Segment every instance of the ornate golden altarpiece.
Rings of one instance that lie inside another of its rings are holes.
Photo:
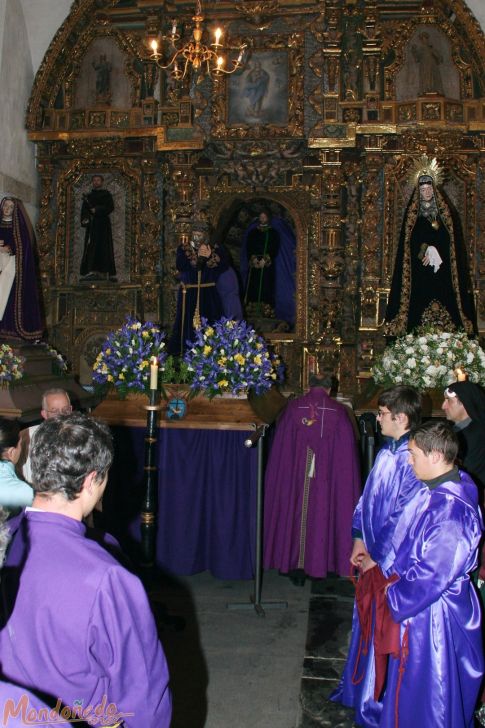
[[[266,334],[285,357],[291,387],[303,386],[317,358],[338,370],[343,392],[352,394],[385,341],[381,328],[403,213],[410,191],[406,176],[416,154],[436,155],[447,171],[446,191],[461,215],[476,298],[480,332],[485,332],[485,42],[482,31],[462,0],[328,0],[273,0],[203,3],[208,25],[221,24],[235,45],[249,40],[252,63],[259,62],[277,82],[260,115],[244,108],[239,91],[245,72],[214,80],[173,82],[147,60],[147,42],[173,16],[190,28],[194,5],[186,0],[76,0],[67,19],[55,36],[37,74],[27,112],[28,137],[36,143],[40,184],[40,215],[37,230],[41,275],[51,342],[69,358],[85,382],[104,333],[120,324],[127,312],[160,320],[168,331],[175,315],[175,249],[195,218],[205,219],[222,235],[248,209],[264,203],[286,215],[296,234],[296,320],[293,331]],[[93,173],[102,173],[116,203],[112,219],[118,282],[80,282],[78,271],[83,242],[79,216],[82,195]],[[108,79],[97,84],[97,68],[108,63]]]

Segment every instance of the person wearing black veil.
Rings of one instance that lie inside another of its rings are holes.
[[[390,336],[401,336],[421,326],[430,325],[448,331],[463,329],[469,336],[477,332],[475,306],[460,221],[457,213],[438,186],[441,182],[442,172],[435,159],[430,160],[424,154],[417,162],[411,173],[416,186],[405,212],[396,257],[388,304],[385,316],[385,333]]]
[[[467,381],[459,381],[449,385],[444,391],[444,401],[442,407],[448,420],[452,421],[460,443],[459,455],[464,469],[471,475],[479,490],[483,511],[485,491],[485,390],[478,384]],[[482,612],[485,607],[485,542],[482,537],[479,562],[479,567],[473,576],[478,588],[482,604]],[[480,697],[476,718],[479,725],[485,726],[485,685],[482,685],[482,693]]]
[[[442,407],[448,420],[453,421],[453,428],[457,434],[460,442],[460,449],[459,453],[464,469],[473,477],[483,496],[485,489],[485,390],[478,384],[467,381],[460,381],[450,384],[444,391],[444,401]]]

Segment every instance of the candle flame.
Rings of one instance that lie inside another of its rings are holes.
[[[457,381],[466,381],[468,378],[467,374],[462,368],[458,367],[457,367],[454,371]]]

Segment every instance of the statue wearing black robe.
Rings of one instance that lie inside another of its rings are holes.
[[[114,209],[113,197],[109,191],[96,185],[95,178],[93,178],[93,189],[87,194],[83,196],[83,202],[81,210],[81,224],[85,229],[85,240],[84,251],[81,263],[80,274],[82,278],[95,279],[116,279],[116,273],[110,216]]]
[[[447,330],[463,329],[469,334],[476,333],[477,329],[473,294],[459,217],[443,194],[433,186],[433,195],[428,203],[423,203],[418,187],[412,196],[405,213],[399,242],[385,321],[386,334],[401,336],[420,326],[429,325]],[[436,250],[441,261],[437,270],[428,261],[427,251],[430,247]],[[420,184],[431,185],[430,180]]]

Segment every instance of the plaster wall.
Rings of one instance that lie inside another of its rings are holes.
[[[468,0],[467,4],[484,31],[485,33],[485,4],[484,0]]]
[[[0,85],[3,102],[0,106],[0,128],[2,135],[2,144],[0,148],[0,195],[11,194],[20,197],[27,205],[32,216],[35,212],[36,192],[37,185],[33,144],[27,140],[24,120],[26,107],[34,77],[26,25],[20,0],[0,0],[0,19],[4,16],[1,28],[2,39],[0,46]]]
[[[27,30],[28,40],[34,74],[36,73],[40,65],[52,39],[68,15],[72,4],[72,0],[20,0],[22,7]]]

